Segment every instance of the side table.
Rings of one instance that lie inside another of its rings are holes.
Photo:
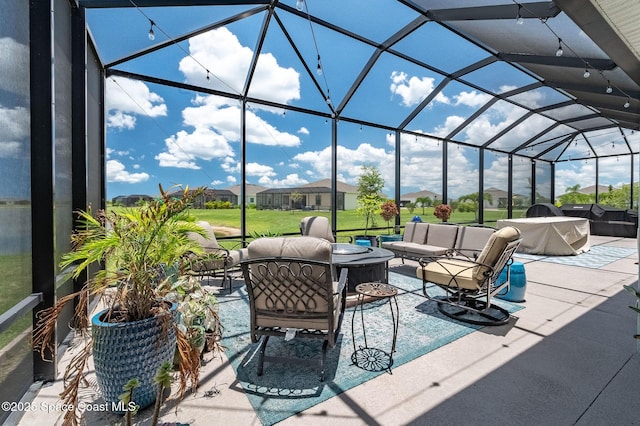
[[[354,351],[351,357],[353,364],[363,369],[370,371],[380,371],[387,370],[390,374],[393,363],[393,354],[396,349],[396,343],[399,321],[399,312],[397,300],[397,288],[385,283],[371,282],[358,284],[355,288],[358,297],[352,318],[352,339]],[[389,305],[393,330],[391,345],[391,349],[389,353],[377,348],[369,347],[367,341],[364,312],[364,305],[366,305],[366,299],[386,299]],[[362,328],[362,335],[364,342],[364,346],[360,345],[356,347],[355,322],[355,318],[359,308]]]

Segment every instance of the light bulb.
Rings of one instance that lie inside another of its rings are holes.
[[[629,99],[627,99],[627,100],[623,106],[625,107],[623,108],[629,108],[630,104]]]
[[[316,71],[318,75],[322,75],[323,73],[323,71],[320,63],[318,63]]]
[[[152,21],[150,21],[150,28],[148,34],[149,41],[150,40],[155,40],[155,34],[153,29],[154,25],[154,22]]]
[[[563,55],[563,51],[560,37],[558,40],[559,46],[558,44],[558,48],[556,52],[556,56],[559,57]]]
[[[613,90],[610,84],[609,80],[608,79],[607,84],[606,93],[610,94],[614,91]]]
[[[524,23],[524,19],[522,18],[521,11],[521,7],[522,7],[519,3],[518,5],[518,10],[516,20],[517,25],[521,25]]]
[[[588,69],[585,69],[585,71],[583,75],[584,78],[588,78],[590,77],[590,73]]]
[[[303,11],[304,7],[304,0],[297,0],[296,3],[296,9],[300,11]]]

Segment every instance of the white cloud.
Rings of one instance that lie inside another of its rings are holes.
[[[436,127],[433,132],[434,136],[442,137],[443,138],[447,136],[465,121],[465,118],[463,117],[452,115],[454,116],[448,116],[445,121],[442,125]]]
[[[269,178],[277,175],[271,166],[270,166],[260,164],[253,162],[246,164],[245,173],[246,171],[247,176],[260,176],[264,178]]]
[[[181,131],[165,140],[165,151],[158,154],[155,158],[160,161],[160,166],[199,169],[198,160],[210,160],[217,158],[234,157],[234,151],[229,142],[240,141],[240,134],[239,121],[241,114],[240,108],[235,105],[228,105],[227,100],[213,96],[199,96],[193,100],[194,106],[185,108],[183,112],[183,124],[194,128],[193,132]],[[261,145],[295,147],[300,145],[301,141],[296,135],[280,131],[258,116],[252,111],[246,111],[246,138],[247,142]],[[228,165],[222,165],[223,169],[227,171]]]
[[[392,94],[399,95],[402,99],[402,105],[408,107],[415,106],[424,100],[434,89],[434,78],[426,77],[419,78],[415,76],[409,77],[405,72],[393,71],[390,77],[392,81],[390,88]],[[448,103],[451,101],[441,92],[436,95],[434,100],[443,103]]]
[[[235,174],[239,173],[239,166],[233,158],[235,154],[230,142],[239,142],[241,138],[240,119],[242,112],[237,102],[222,97],[198,95],[194,99],[191,106],[184,109],[182,113],[184,126],[193,128],[190,132],[180,131],[165,140],[166,149],[155,157],[163,167],[172,167],[200,169],[199,160],[224,159],[219,165],[226,173]],[[242,89],[253,55],[250,48],[241,45],[237,37],[227,29],[223,27],[192,38],[189,42],[190,55],[180,61],[179,68],[184,74],[187,82],[228,92],[238,92]],[[283,103],[300,98],[299,74],[293,69],[279,66],[275,57],[268,53],[262,53],[252,80],[250,95]],[[256,113],[261,105],[251,105],[246,111],[246,142],[269,146],[298,147],[301,143],[299,136],[278,129]],[[206,71],[203,66],[210,70],[208,81]]]
[[[126,114],[120,111],[116,111],[108,114],[107,119],[107,127],[122,130],[124,129],[129,130],[135,128],[136,121],[136,117],[130,114]]]
[[[234,176],[229,175],[226,179],[228,184],[233,185],[235,185],[237,182],[237,178]]]
[[[394,154],[388,152],[383,148],[375,147],[368,143],[362,143],[355,149],[350,149],[340,145],[337,148],[337,155],[338,161],[337,168],[341,175],[340,179],[348,183],[355,184],[360,173],[361,166],[365,164],[372,164],[377,166],[385,182],[392,185],[395,174],[394,163],[395,161]],[[297,154],[292,158],[297,162],[306,164],[302,167],[314,173],[307,173],[311,178],[318,179],[329,178],[331,167],[331,147],[327,147],[319,151],[308,151]]]
[[[238,93],[242,91],[253,55],[252,49],[241,44],[236,36],[225,27],[222,27],[189,39],[189,56],[182,59],[179,64],[180,71],[184,73],[188,82],[202,85],[227,92]],[[300,99],[300,90],[299,73],[292,68],[281,67],[274,56],[270,53],[260,53],[249,94],[253,97],[272,100],[281,103],[288,103],[293,100]],[[210,71],[208,81],[206,69]]]
[[[466,92],[464,91],[454,96],[454,103],[456,106],[461,105],[478,108],[484,105],[491,100],[492,96],[488,94],[479,92],[475,91]]]
[[[298,176],[298,174],[289,174],[283,179],[272,179],[268,176],[264,176],[259,179],[258,182],[260,185],[268,187],[293,187],[303,185],[309,183],[309,181],[305,179]]]
[[[0,158],[15,158],[19,156],[22,151],[21,147],[21,143],[13,141],[0,141]]]
[[[161,167],[172,167],[194,169],[198,169],[202,168],[196,162],[197,159],[208,160],[229,155],[231,148],[228,143],[223,137],[209,129],[204,128],[200,128],[192,133],[181,131],[165,140],[165,144],[166,150],[155,156]]]
[[[29,79],[25,77],[29,69],[29,47],[19,43],[14,39],[6,37],[0,37],[0,64],[0,89],[4,90],[11,93],[15,93],[27,97],[29,92]]]
[[[28,142],[30,127],[29,111],[25,108],[21,107],[11,108],[7,108],[0,105],[0,158],[15,158],[21,155]]]
[[[120,77],[113,77],[106,80],[105,97],[106,108],[108,113],[107,122],[107,126],[122,129],[132,129],[135,125],[135,119],[134,115],[143,115],[152,117],[167,116],[167,107],[162,97],[155,93],[150,91],[149,87],[143,82]]]
[[[298,131],[298,133],[308,135],[310,134],[309,130],[305,127],[301,127]]]
[[[149,175],[146,173],[131,173],[125,170],[125,166],[117,160],[108,160],[106,164],[106,176],[108,182],[113,182],[128,183],[133,184],[147,181],[149,179]]]

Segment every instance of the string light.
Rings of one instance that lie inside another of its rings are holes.
[[[518,10],[516,18],[516,24],[518,25],[522,25],[524,22],[524,20],[521,14],[522,5],[518,4]]]
[[[562,46],[562,42],[561,38],[558,38],[558,48],[555,54],[558,57],[562,56],[564,52],[563,51]]]
[[[317,71],[316,69],[317,74],[321,76],[323,74],[323,70],[322,68],[320,55],[318,53],[317,58]]]
[[[153,29],[155,24],[153,20],[149,19],[150,24],[150,28],[148,34],[149,41],[150,40],[155,40],[155,36],[154,29]]]
[[[296,9],[299,11],[303,11],[304,7],[304,0],[297,0],[296,3]]]
[[[589,63],[583,59],[568,45],[567,45],[551,27],[547,21],[547,18],[540,18],[540,22],[547,27],[547,29],[558,39],[558,47],[555,53],[556,57],[564,56],[564,50],[568,49],[576,58],[580,59],[584,62],[585,68],[583,75],[585,79],[590,77],[591,73],[589,70]],[[630,105],[630,96],[623,90],[618,87],[615,83],[611,83],[611,81],[605,77],[602,70],[597,70],[601,77],[607,81],[607,85],[605,90],[607,94],[613,94],[613,87],[624,96],[628,98],[624,105],[627,109]],[[518,6],[517,20],[522,20],[521,10],[523,6],[515,0],[512,2]]]

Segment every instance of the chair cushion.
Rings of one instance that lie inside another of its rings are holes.
[[[328,218],[321,216],[310,216],[302,219],[300,224],[301,232],[302,236],[309,236],[313,237],[322,238],[332,243],[336,242],[335,241]]]
[[[481,288],[483,277],[480,281],[474,276],[475,263],[458,259],[450,258],[452,259],[443,259],[426,264],[423,268],[416,268],[416,273],[419,278],[429,282],[435,283],[451,287],[462,288],[472,290],[476,290]]]
[[[507,244],[520,238],[520,232],[516,227],[506,226],[493,233],[480,254],[477,259],[477,263],[482,263],[488,265],[494,265],[504,250]],[[475,278],[480,281],[484,279],[486,273],[489,269],[485,266],[479,266],[481,265],[475,267],[474,274]]]
[[[214,251],[221,248],[217,242],[217,241],[213,227],[208,222],[204,221],[199,221],[195,223],[205,230],[207,236],[206,238],[196,233],[188,233],[188,237],[194,241],[198,243],[204,248],[205,252],[209,252]]]
[[[283,237],[261,238],[255,240],[247,246],[249,258],[268,257],[282,256],[316,260],[327,262],[331,262],[332,251],[333,245],[326,239],[304,236],[298,237]]]
[[[249,258],[248,249],[246,248],[241,248],[243,249],[238,249],[230,250],[229,255],[229,259],[228,266],[233,266],[238,264],[244,260],[248,259]]]

